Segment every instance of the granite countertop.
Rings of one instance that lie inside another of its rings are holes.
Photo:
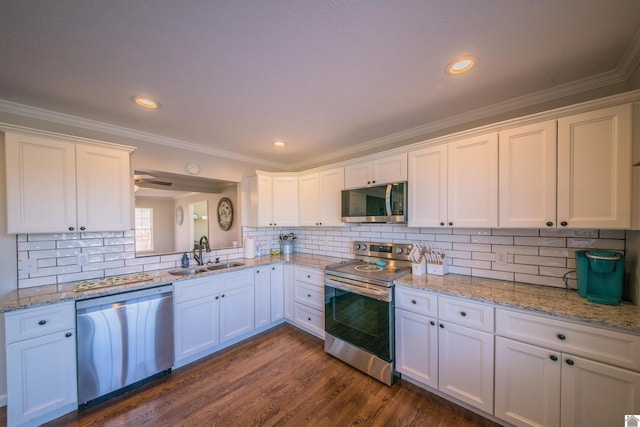
[[[461,297],[502,307],[520,309],[535,314],[555,317],[564,320],[576,321],[640,335],[640,307],[624,302],[618,306],[609,306],[592,303],[578,296],[576,290],[570,290],[450,274],[445,276],[425,275],[420,276],[408,274],[396,280],[395,284],[433,292],[444,295]],[[168,284],[190,279],[243,270],[271,264],[286,263],[323,270],[328,265],[345,261],[339,258],[300,254],[259,257],[261,258],[229,260],[227,262],[240,261],[243,265],[215,271],[209,271],[183,276],[169,275],[171,269],[150,271],[144,274],[145,280],[77,291],[79,282],[74,282],[15,290],[0,301],[0,312],[4,312],[67,301],[80,300]]]
[[[640,335],[640,307],[626,302],[616,306],[603,305],[590,302],[585,298],[580,297],[576,291],[559,288],[540,286],[450,274],[446,276],[424,275],[418,276],[409,274],[395,281],[395,285],[401,285],[434,292],[440,294],[467,298],[475,301],[489,303],[508,308],[520,309],[534,314],[557,317],[562,320],[577,321],[597,326]]]
[[[0,312],[6,312],[21,309],[35,307],[60,302],[78,300],[143,289],[168,284],[200,277],[204,277],[279,263],[289,263],[323,270],[327,265],[338,263],[343,259],[321,256],[300,254],[269,256],[250,259],[233,259],[226,262],[240,261],[244,264],[240,266],[182,276],[168,274],[173,269],[157,270],[151,271],[144,274],[133,274],[135,281],[111,286],[97,287],[80,291],[76,290],[78,284],[87,282],[72,282],[55,285],[50,285],[21,289],[13,291],[0,301]]]

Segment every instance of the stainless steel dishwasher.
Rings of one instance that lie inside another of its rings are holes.
[[[77,315],[78,389],[78,400],[80,409],[85,408],[141,384],[146,381],[169,373],[174,361],[173,302],[172,285],[141,290],[78,301],[76,305]]]

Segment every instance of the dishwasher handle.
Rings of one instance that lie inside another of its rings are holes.
[[[111,295],[83,300],[78,300],[76,303],[76,310],[78,311],[90,309],[96,307],[118,303],[133,303],[135,299],[137,301],[158,298],[172,293],[173,287],[172,285],[162,285],[164,286],[155,287],[136,291],[124,292]]]

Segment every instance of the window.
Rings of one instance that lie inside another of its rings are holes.
[[[153,208],[137,208],[135,210],[135,246],[136,252],[151,251],[154,249],[153,234]]]

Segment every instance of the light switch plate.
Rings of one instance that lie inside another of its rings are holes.
[[[496,264],[507,264],[507,251],[505,250],[497,250],[496,253],[496,258],[495,260]]]

